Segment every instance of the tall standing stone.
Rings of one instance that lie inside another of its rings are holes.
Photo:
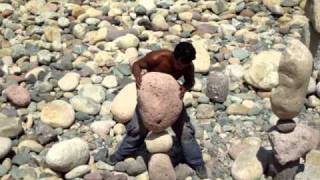
[[[206,92],[207,96],[211,99],[216,102],[220,102],[221,103],[225,101],[228,95],[229,89],[229,82],[228,77],[224,74],[220,72],[212,72],[209,74]]]

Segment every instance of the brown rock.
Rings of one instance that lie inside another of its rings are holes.
[[[5,89],[5,94],[6,94],[8,98],[11,102],[12,103],[17,106],[26,106],[30,103],[31,99],[30,94],[26,89],[20,86],[16,85],[12,85]]]
[[[274,151],[275,157],[281,165],[284,165],[289,162],[294,161],[298,159],[303,156],[311,150],[316,148],[319,143],[320,138],[319,133],[315,130],[307,126],[301,124],[297,124],[296,128],[292,132],[288,133],[281,133],[275,129],[270,132],[269,135],[270,141]]]
[[[279,120],[277,123],[276,127],[279,132],[285,133],[292,132],[296,126],[296,125],[295,121],[288,119],[290,120]]]
[[[165,154],[162,154],[158,153],[160,154],[155,154],[151,156],[148,166],[149,174],[150,179],[155,180],[176,180],[176,175],[173,167],[170,160],[169,156]]]
[[[225,101],[228,95],[229,91],[229,84],[228,77],[224,74],[220,72],[211,72],[209,75],[207,84],[206,93],[209,98],[215,102],[219,102],[221,103]]]
[[[298,115],[300,111],[304,104],[304,99],[306,95],[309,81],[312,72],[313,58],[309,50],[303,43],[298,40],[292,39],[289,43],[288,47],[283,54],[279,67],[279,85],[273,89],[271,99],[271,103],[273,112],[281,119],[291,119]]]
[[[176,121],[180,114],[182,109],[183,103],[179,96],[180,94],[179,85],[175,79],[171,76],[167,74],[155,72],[151,72],[143,76],[142,81],[141,87],[138,91],[138,97],[139,111],[142,117],[144,124],[148,130],[156,132],[162,131],[173,124]]]

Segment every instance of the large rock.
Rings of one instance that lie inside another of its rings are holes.
[[[22,131],[23,130],[22,125],[22,124],[19,118],[12,117],[8,117],[2,114],[0,114],[0,136],[7,137],[15,137],[19,135]]]
[[[273,50],[268,50],[270,51],[265,51],[261,52],[257,55],[256,55],[252,58],[250,66],[245,73],[244,77],[247,83],[257,88],[265,90],[270,90],[275,87],[278,83],[278,69],[281,58],[281,52],[280,52]]]
[[[221,103],[225,101],[228,95],[229,89],[229,81],[227,76],[220,72],[212,72],[209,74],[206,91],[206,95],[212,100],[216,102],[220,102]]]
[[[312,149],[315,149],[319,143],[320,139],[319,133],[315,130],[307,126],[300,124],[298,124],[294,130],[295,131],[293,131],[289,133],[281,133],[276,130],[272,130],[269,134],[270,141],[273,148],[274,153],[279,163],[283,165],[291,161],[294,161],[305,155],[307,153]]]
[[[193,63],[195,68],[195,72],[202,73],[207,73],[209,72],[210,64],[210,56],[207,50],[207,48],[205,42],[201,40],[196,41],[192,42],[192,44],[194,47],[196,51],[196,57],[194,61],[193,59]]]
[[[263,167],[261,163],[257,158],[257,153],[259,148],[255,147],[251,147],[251,148],[245,150],[240,153],[233,164],[231,170],[232,175],[235,180],[250,180],[259,179],[263,174]]]
[[[79,138],[74,138],[72,139],[63,141],[53,145],[49,150],[46,156],[46,162],[51,169],[61,172],[67,172],[76,167],[83,164],[87,163],[87,162],[89,158],[89,147],[88,143],[83,140]]]
[[[12,142],[11,139],[4,137],[0,137],[0,145],[1,143],[0,150],[0,160],[6,156],[10,151],[12,146]]]
[[[6,94],[8,98],[11,103],[17,106],[26,106],[30,103],[31,99],[30,93],[23,87],[16,85],[11,85],[5,89],[5,94]]]
[[[149,175],[150,179],[155,180],[176,180],[176,177],[174,169],[171,163],[170,159],[168,155],[159,153],[160,154],[156,154],[152,155],[150,160],[149,161],[148,165]]]
[[[281,119],[291,119],[299,114],[300,111],[304,104],[304,99],[306,95],[309,81],[312,71],[313,58],[309,50],[303,43],[298,40],[293,39],[289,43],[288,47],[283,54],[283,57],[280,62],[279,69],[279,84],[276,88],[272,90],[271,103],[273,112]]]
[[[135,111],[136,106],[137,102],[137,94],[136,85],[135,83],[131,83],[127,85],[126,85],[117,95],[114,99],[111,106],[111,112],[113,115],[116,121],[120,123],[124,123],[128,122],[132,118]]]
[[[58,81],[58,84],[59,88],[63,90],[64,91],[71,91],[75,89],[78,85],[79,84],[80,76],[78,73],[72,72],[70,72],[66,74]]]
[[[315,30],[319,33],[320,33],[320,1],[316,0],[308,0],[307,2],[306,9],[305,11],[307,15],[310,19]]]
[[[162,132],[158,133],[151,132],[147,137],[146,136],[145,142],[147,149],[150,153],[164,153],[169,152],[173,144],[172,136],[165,131]]]
[[[183,106],[183,102],[180,98],[180,87],[176,80],[171,76],[167,74],[155,72],[145,74],[142,78],[142,83],[140,88],[138,91],[138,97],[139,111],[141,115],[143,122],[147,129],[154,132],[160,132],[172,125],[176,121],[180,114]]]
[[[41,121],[55,128],[67,128],[71,126],[75,119],[75,113],[73,107],[68,103],[62,100],[56,100],[47,104],[42,108],[41,115]]]

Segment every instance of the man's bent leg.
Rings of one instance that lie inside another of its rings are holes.
[[[191,166],[192,168],[196,170],[197,174],[200,176],[205,177],[206,175],[204,163],[200,147],[196,140],[195,135],[195,130],[193,126],[190,121],[190,119],[187,113],[185,108],[184,107],[179,117],[175,123],[172,127],[177,137],[180,142],[182,147],[182,151],[187,164]],[[205,171],[203,172],[197,172],[198,171]]]
[[[142,122],[137,107],[131,121],[126,124],[127,133],[117,150],[112,156],[113,160],[119,162],[117,161],[121,161],[125,158],[134,154],[138,149],[143,142],[148,132],[146,128],[144,126]]]

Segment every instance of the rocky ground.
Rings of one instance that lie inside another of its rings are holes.
[[[147,153],[143,146],[137,158],[129,158],[113,167],[104,162],[106,157],[114,152],[126,133],[123,123],[131,118],[136,102],[136,91],[129,65],[150,51],[165,48],[172,50],[178,42],[187,40],[193,43],[197,53],[195,62],[196,82],[191,92],[186,93],[183,101],[196,129],[196,137],[201,146],[204,159],[209,170],[210,179],[242,179],[240,170],[244,167],[252,171],[242,176],[254,179],[269,179],[268,175],[263,173],[271,147],[266,133],[279,119],[272,113],[270,101],[271,89],[278,85],[278,68],[281,54],[290,38],[299,39],[308,46],[311,40],[308,19],[304,14],[305,0],[283,0],[279,1],[267,0],[216,0],[212,1],[196,0],[142,0],[138,1],[120,0],[84,0],[32,0],[27,2],[20,0],[0,0],[0,89],[2,93],[0,99],[0,165],[0,177],[5,180],[10,179],[119,179],[133,179],[144,180],[149,179],[147,168],[148,163],[143,158]],[[318,129],[320,124],[320,86],[318,73],[320,66],[315,62],[304,107],[300,115],[294,120]],[[193,171],[185,164],[179,164],[181,159],[179,147],[174,146],[170,151],[177,179],[197,179]],[[306,170],[300,177],[307,174],[311,177],[318,177],[319,167],[315,158],[319,158],[319,151],[314,151],[307,156]],[[247,146],[265,147],[259,162]],[[159,158],[153,158],[152,164],[157,164]],[[171,141],[163,141],[162,146]],[[160,173],[150,169],[153,174]]]

